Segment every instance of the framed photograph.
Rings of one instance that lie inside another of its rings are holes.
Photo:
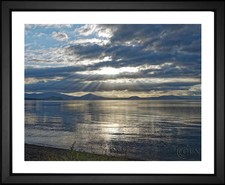
[[[2,1],[2,122],[1,183],[8,183],[150,183],[203,183],[224,184],[224,5],[224,1],[171,2],[156,2],[152,1],[140,2],[105,2],[53,1],[49,2],[37,1]]]

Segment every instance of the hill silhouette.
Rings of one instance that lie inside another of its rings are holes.
[[[186,100],[190,99],[199,100],[201,99],[201,96],[176,96],[170,95],[172,96],[166,96],[152,97],[142,98],[138,96],[132,96],[128,98],[108,98],[100,96],[96,96],[96,95],[90,93],[82,96],[71,96],[59,93],[53,92],[49,92],[45,93],[35,94],[36,93],[31,94],[25,93],[25,99],[28,100],[174,100],[181,99]]]

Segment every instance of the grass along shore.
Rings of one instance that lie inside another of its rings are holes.
[[[125,157],[127,156],[121,157],[111,156],[107,155],[103,155],[91,153],[89,153],[81,151],[76,151],[71,148],[72,149],[62,149],[50,147],[34,145],[29,144],[25,144],[25,161],[128,161],[132,160]]]

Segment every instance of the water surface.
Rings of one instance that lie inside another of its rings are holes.
[[[43,100],[25,100],[25,143],[34,144],[68,149],[75,141],[75,149],[102,154],[126,156],[133,159],[140,160],[158,160],[162,161],[193,160],[201,160],[201,101],[179,100],[86,100],[61,100],[57,101]]]

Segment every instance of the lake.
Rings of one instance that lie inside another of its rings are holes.
[[[136,160],[171,161],[181,161],[179,160],[197,161],[201,160],[201,101],[193,100],[53,100],[25,100],[25,143],[46,146],[69,149],[74,142],[74,149],[101,154],[124,156]]]

